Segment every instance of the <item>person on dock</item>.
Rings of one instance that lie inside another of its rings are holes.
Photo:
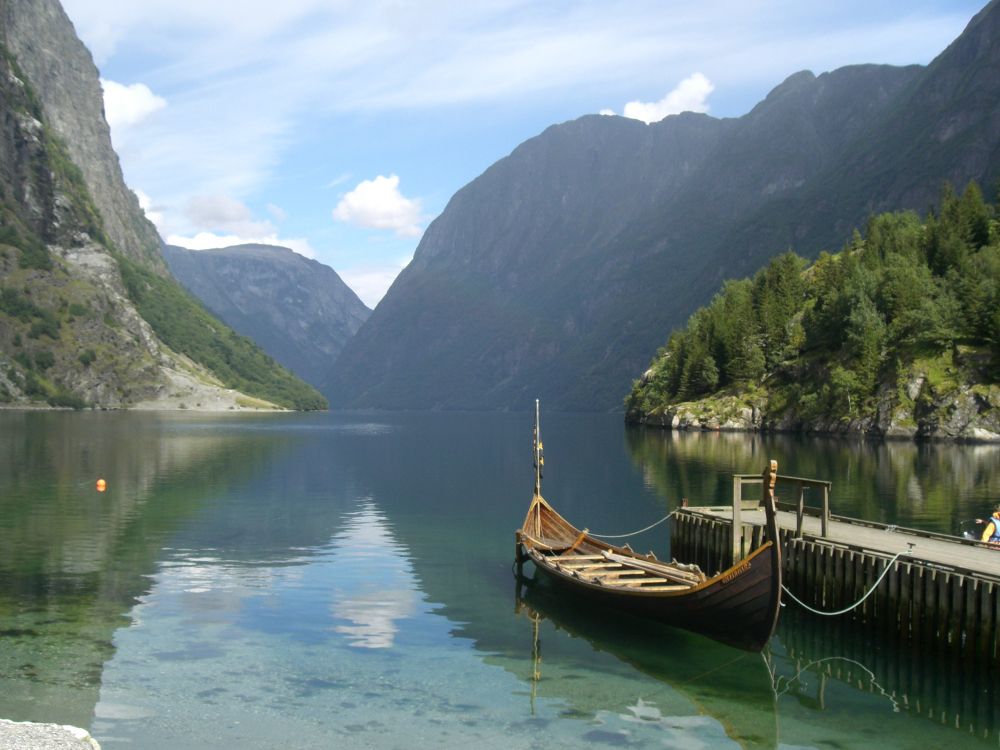
[[[986,522],[986,526],[979,540],[996,546],[1000,546],[1000,504],[997,504],[991,516]]]

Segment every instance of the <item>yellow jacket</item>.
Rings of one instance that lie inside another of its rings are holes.
[[[986,542],[1000,542],[1000,512],[995,512],[991,517],[984,530],[981,536],[981,541]]]

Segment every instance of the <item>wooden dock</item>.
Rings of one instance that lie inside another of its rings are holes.
[[[779,535],[782,543],[784,585],[795,597],[816,610],[830,613],[851,607],[875,586],[873,593],[858,606],[838,617],[863,623],[871,634],[912,644],[916,648],[1000,664],[1000,552],[975,541],[834,515],[830,511],[830,483],[779,475],[778,487],[789,500],[778,502]],[[706,573],[724,570],[762,542],[764,514],[757,501],[745,499],[745,489],[762,483],[760,475],[734,475],[732,506],[688,507],[677,510],[671,529],[671,552],[677,559],[698,564]],[[820,507],[808,507],[804,502],[805,493],[821,496]],[[790,597],[782,595],[787,607],[799,607]]]

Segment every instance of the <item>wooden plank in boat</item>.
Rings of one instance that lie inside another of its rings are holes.
[[[599,570],[608,570],[619,569],[625,566],[618,563],[598,563],[600,564],[595,564],[580,566],[573,566],[573,569],[586,573],[592,573]]]
[[[606,560],[603,556],[597,555],[577,556],[572,556],[562,557],[554,556],[552,559],[562,565],[574,566],[594,564],[596,562],[612,562]]]
[[[648,575],[645,571],[630,569],[624,569],[620,570],[615,570],[605,573],[597,574],[599,577],[607,579],[618,578],[629,576],[644,576]]]
[[[620,564],[607,561],[602,562],[590,561],[585,561],[579,564],[567,564],[557,558],[552,560],[550,557],[550,561],[553,566],[562,568],[567,570],[584,571],[602,569],[612,569],[624,567]]]
[[[637,579],[632,579],[616,582],[615,585],[624,587],[635,588],[643,588],[649,584],[657,584],[670,583],[669,579],[649,576]],[[685,588],[689,588],[687,585]]]
[[[604,557],[610,560],[621,563],[659,575],[669,576],[675,580],[681,580],[695,582],[700,582],[702,579],[695,574],[688,571],[678,569],[669,565],[660,563],[654,563],[608,552],[604,552]]]

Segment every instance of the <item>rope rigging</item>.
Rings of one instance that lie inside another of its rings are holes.
[[[892,568],[893,564],[906,553],[900,552],[893,557],[887,564],[882,572],[870,588],[856,603],[838,611],[830,612],[818,610],[806,604],[799,599],[782,583],[782,590],[802,607],[815,614],[825,616],[836,616],[844,614],[858,607],[876,590],[878,586]]]
[[[624,534],[611,535],[607,534],[599,534],[589,531],[588,532],[590,536],[606,539],[612,539],[625,538],[637,535],[653,528],[666,521],[677,513],[677,509],[675,509],[659,520],[640,530]]]

